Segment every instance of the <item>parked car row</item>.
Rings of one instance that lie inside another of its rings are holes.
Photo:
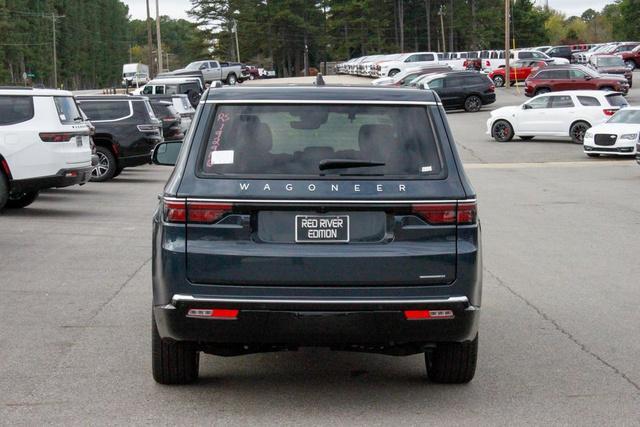
[[[505,65],[504,51],[494,50],[484,50],[469,52],[449,52],[443,53],[425,52],[400,53],[385,55],[375,55],[353,58],[347,61],[336,64],[334,71],[338,74],[348,74],[357,76],[378,78],[385,77],[393,77],[397,74],[418,66],[424,66],[437,64],[450,66],[454,70],[474,69],[478,71],[491,71]],[[537,50],[525,49],[511,51],[510,58],[516,60],[534,60],[545,61],[556,65],[569,64],[569,60],[561,57],[552,57]]]
[[[195,111],[185,94],[152,94],[148,96],[132,95],[93,95],[73,96],[72,92],[50,89],[0,88],[0,209],[25,207],[32,203],[43,189],[82,185],[89,181],[101,182],[116,178],[124,169],[150,163],[152,150],[163,141],[181,141],[191,124]]]

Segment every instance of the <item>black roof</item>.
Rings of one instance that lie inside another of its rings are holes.
[[[209,89],[206,100],[229,100],[248,101],[252,100],[295,101],[349,101],[362,101],[366,102],[377,101],[408,102],[435,102],[440,100],[429,90],[378,87],[372,86],[335,86],[331,85],[315,86],[311,85],[305,86],[298,85],[284,86],[270,85],[266,86],[228,87]]]
[[[146,96],[136,95],[76,95],[75,98],[79,100],[95,100],[99,101],[106,100],[121,100],[140,101],[148,99]]]

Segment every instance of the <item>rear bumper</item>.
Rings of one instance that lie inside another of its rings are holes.
[[[83,184],[89,181],[93,167],[94,166],[88,167],[67,169],[63,169],[54,175],[42,177],[19,180],[15,180],[11,182],[11,192],[26,192],[37,191],[52,188],[61,188],[79,184]]]
[[[441,298],[401,300],[383,299],[371,300],[337,299],[309,300],[302,299],[226,298],[197,295],[174,295],[171,304],[153,307],[156,322],[161,338],[198,343],[201,349],[215,352],[215,348],[260,348],[271,347],[294,348],[301,346],[317,346],[348,350],[357,350],[396,354],[409,354],[421,352],[430,345],[444,341],[455,341],[459,342],[472,340],[477,334],[479,318],[479,307],[471,306],[464,296]],[[237,319],[229,320],[187,317],[188,311],[193,308],[199,309],[216,308],[239,309]],[[406,320],[402,310],[451,310],[455,316],[450,319]]]

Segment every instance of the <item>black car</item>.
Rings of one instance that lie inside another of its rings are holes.
[[[95,127],[94,140],[99,161],[92,174],[92,181],[101,182],[111,179],[119,175],[124,168],[148,164],[151,159],[151,150],[159,143],[163,141],[162,134],[162,122],[156,118],[147,98],[141,96],[97,95],[95,96],[77,96],[76,99],[80,107]]]
[[[496,99],[494,82],[487,75],[473,71],[460,71],[430,76],[427,80],[420,80],[423,86],[436,92],[440,98],[444,107],[448,109],[464,109],[469,112],[478,112],[482,106],[494,103]]]
[[[549,49],[546,53],[549,57],[556,58],[564,58],[571,62],[573,53],[574,53],[571,46],[565,46],[555,46]]]
[[[151,100],[150,103],[156,117],[162,121],[162,130],[164,141],[178,140],[182,140],[184,137],[182,130],[180,114],[175,109],[172,102],[159,100]]]
[[[473,379],[476,364],[482,275],[480,233],[475,193],[465,174],[440,100],[432,91],[412,89],[286,86],[282,87],[222,88],[206,92],[185,143],[164,142],[153,151],[155,164],[175,165],[153,220],[153,280],[152,365],[155,380],[164,384],[187,383],[198,379],[199,352],[225,356],[293,349],[307,346],[398,355],[425,354],[427,373],[434,382],[463,383]]]

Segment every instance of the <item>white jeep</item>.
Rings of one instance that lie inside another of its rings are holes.
[[[91,176],[92,166],[92,157],[89,125],[84,121],[71,92],[51,89],[7,88],[0,88],[0,210],[4,208],[21,208],[29,205],[36,199],[40,190],[86,183]]]

